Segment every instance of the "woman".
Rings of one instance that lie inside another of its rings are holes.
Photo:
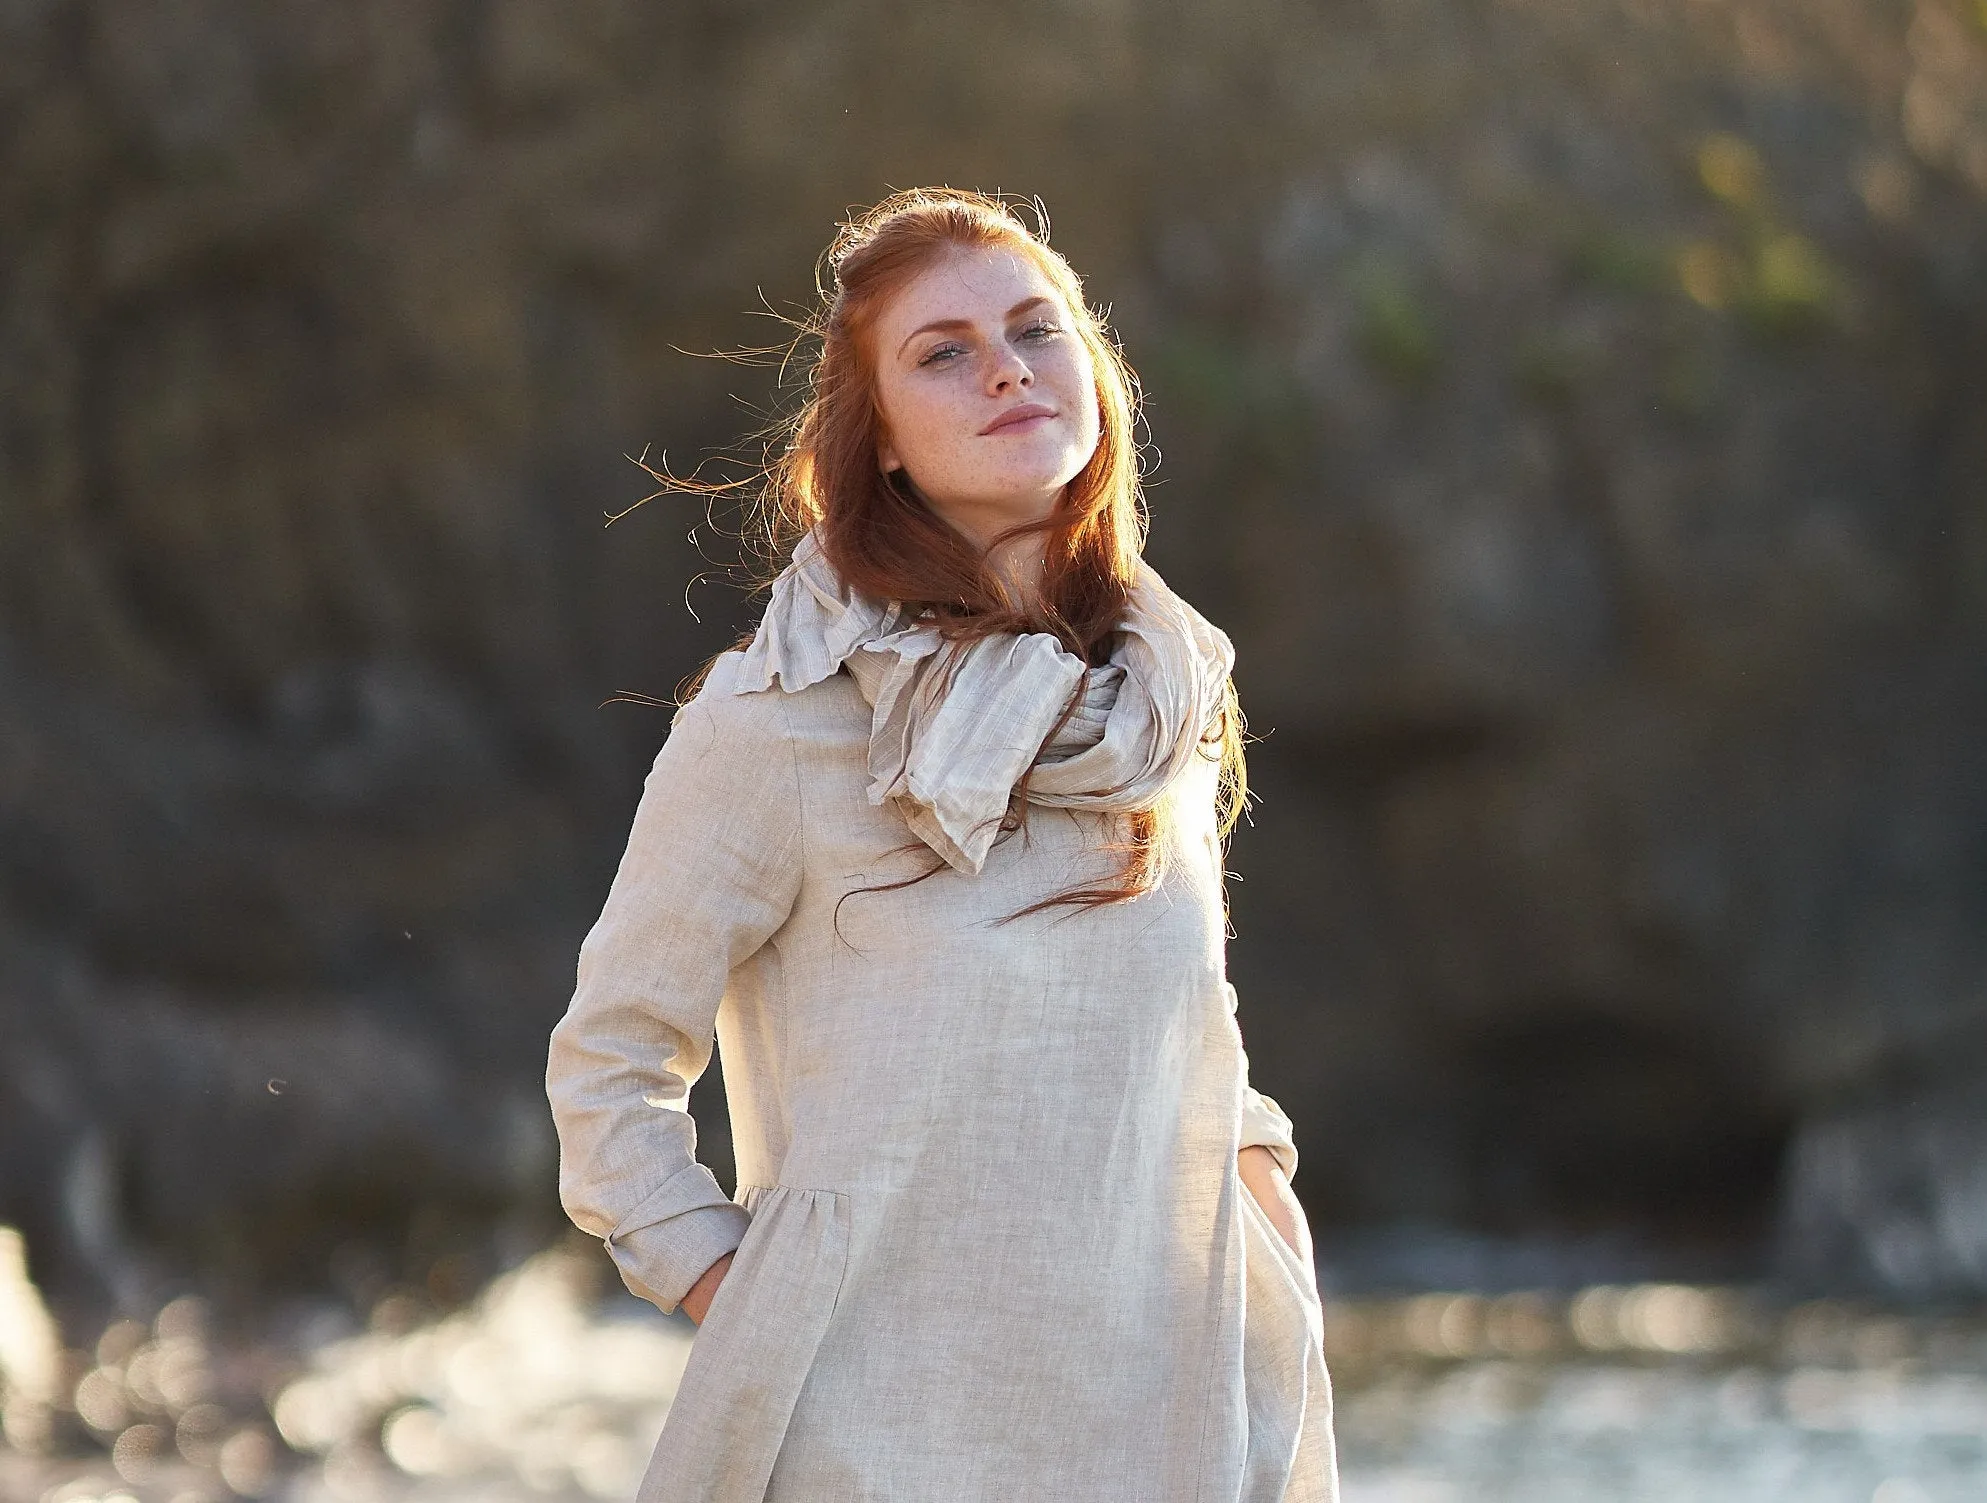
[[[1321,1312],[1303,1216],[1287,1184],[1297,1158],[1285,1114],[1250,1087],[1224,962],[1222,843],[1243,791],[1229,644],[1143,564],[1129,373],[1066,263],[999,201],[948,189],[898,194],[843,227],[831,250],[809,393],[766,487],[776,537],[797,540],[750,644],[717,657],[655,758],[605,910],[581,947],[577,992],[551,1039],[548,1088],[561,1139],[561,1198],[577,1225],[602,1238],[632,1291],[700,1321],[699,1335],[640,1493],[643,1503],[930,1503],[934,1500],[1311,1502],[1337,1496]],[[723,1051],[740,1187],[734,1203],[696,1160],[687,1100],[716,1036]]]

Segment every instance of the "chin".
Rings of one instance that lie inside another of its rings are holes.
[[[986,511],[1013,512],[1018,519],[1033,515],[1039,499],[1043,495],[1060,491],[1069,478],[1060,469],[1014,479],[1010,482],[983,489],[977,504]]]
[[[1037,463],[1018,465],[1012,470],[991,478],[988,491],[1016,498],[1017,502],[1060,489],[1081,472],[1088,458],[1065,451],[1051,456],[1042,456]]]

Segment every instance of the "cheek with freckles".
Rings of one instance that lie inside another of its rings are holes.
[[[1094,385],[1087,361],[1067,357],[1040,363],[1031,391],[1012,399],[1042,401],[1057,408],[1060,416],[1021,434],[981,435],[989,414],[984,400],[954,401],[950,391],[902,390],[879,392],[886,433],[878,451],[881,468],[901,467],[930,499],[996,503],[1003,499],[1026,500],[1067,483],[1091,459],[1102,432]]]

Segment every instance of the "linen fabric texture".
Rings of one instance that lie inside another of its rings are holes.
[[[1335,1503],[1337,1481],[1318,1285],[1238,1179],[1238,1149],[1260,1143],[1295,1173],[1293,1128],[1277,1103],[1251,1088],[1226,965],[1215,759],[1197,748],[1231,661],[1226,639],[1143,567],[1109,664],[1090,669],[1047,636],[988,638],[963,655],[894,605],[851,595],[804,538],[749,649],[721,655],[655,756],[606,905],[580,947],[576,992],[550,1040],[546,1083],[560,1142],[560,1196],[574,1223],[602,1239],[628,1288],[668,1312],[719,1256],[736,1254],[708,1310],[639,1492],[640,1503],[1007,1503]],[[1161,805],[1167,847],[1159,883],[1131,901],[1002,919],[1047,896],[1117,878],[1127,809]],[[740,1188],[732,1199],[697,1160],[688,1097],[716,1043],[722,1053]],[[1015,781],[1036,756],[1026,829],[994,838]],[[1072,694],[1083,703],[1051,747],[1040,744]],[[928,879],[891,891],[863,891],[935,867]]]
[[[1032,765],[1028,801],[1058,808],[1148,810],[1198,751],[1199,734],[1219,713],[1234,654],[1228,639],[1175,594],[1141,560],[1111,661],[1092,669],[1048,633],[1002,634],[949,645],[933,621],[913,617],[897,602],[876,602],[850,589],[836,573],[810,530],[773,586],[771,601],[740,668],[734,692],[760,691],[776,683],[794,693],[847,666],[872,708],[868,797],[872,803],[894,802],[914,834],[957,870],[979,872],[1017,784]],[[1077,701],[1067,722],[1057,727],[1072,698]]]

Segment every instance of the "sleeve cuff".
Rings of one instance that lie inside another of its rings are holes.
[[[713,1263],[739,1246],[750,1223],[750,1213],[726,1197],[706,1168],[694,1162],[670,1178],[603,1240],[628,1290],[669,1314],[688,1291]]]
[[[1299,1161],[1290,1120],[1275,1100],[1250,1087],[1245,1089],[1239,1147],[1262,1146],[1270,1150],[1287,1180],[1294,1179]]]

